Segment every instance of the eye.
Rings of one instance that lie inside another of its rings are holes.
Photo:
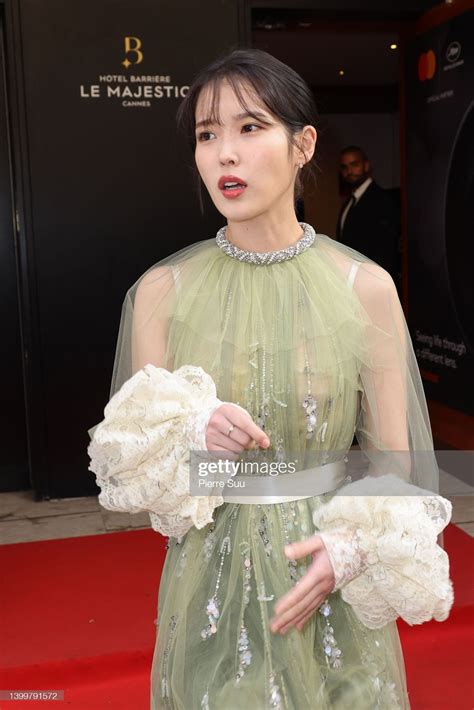
[[[247,128],[255,128],[259,129],[261,127],[255,124],[245,124],[242,129],[243,130]],[[248,132],[255,132],[253,131],[245,131]]]
[[[208,140],[206,137],[206,136],[213,135],[212,132],[201,132],[198,136],[198,140],[202,142],[206,142]]]

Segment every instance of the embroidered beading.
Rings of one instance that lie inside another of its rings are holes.
[[[209,598],[206,610],[209,622],[207,626],[202,629],[201,634],[201,639],[206,640],[217,632],[217,623],[220,616],[219,599],[218,595],[225,556],[230,554],[231,550],[231,546],[230,535],[234,521],[238,513],[238,509],[236,506],[232,512],[228,528],[227,533],[222,542],[220,552],[220,560],[218,573],[214,593],[211,598]]]
[[[243,600],[240,625],[240,632],[238,640],[238,651],[239,667],[236,674],[236,684],[238,684],[243,676],[246,668],[251,664],[252,656],[248,635],[248,631],[244,623],[245,614],[245,610],[248,605],[250,600],[251,584],[251,574],[252,564],[250,554],[250,544],[246,541],[242,541],[239,546],[243,557]]]
[[[163,653],[163,659],[162,670],[163,668],[161,687],[161,692],[162,698],[167,699],[169,698],[169,688],[168,669],[169,655],[174,634],[177,624],[178,616],[173,614],[170,618],[167,643]]]
[[[332,613],[332,608],[327,598],[320,607],[319,611],[325,619],[326,623],[323,636],[323,649],[328,665],[335,670],[340,670],[342,666],[341,656],[343,655],[341,650],[337,645],[334,635],[334,630],[328,618]]]

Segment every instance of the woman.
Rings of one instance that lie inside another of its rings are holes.
[[[446,553],[435,543],[450,517],[450,502],[435,494],[437,470],[422,385],[395,286],[387,272],[366,257],[297,221],[293,204],[301,189],[301,176],[313,169],[317,118],[310,89],[293,70],[261,50],[237,50],[211,64],[197,76],[179,110],[179,122],[194,150],[197,170],[214,203],[227,222],[214,239],[193,243],[150,268],[126,294],[109,401],[103,422],[91,431],[91,467],[102,490],[98,499],[105,508],[135,512],[148,509],[153,528],[170,537],[158,598],[158,628],[151,680],[151,708],[234,710],[242,708],[338,709],[409,708],[403,660],[395,619],[400,615],[410,623],[446,618],[453,600]],[[231,460],[293,464],[292,472],[260,478],[257,495],[233,497],[231,490],[189,495],[190,450],[199,456],[226,455]],[[369,467],[369,475],[351,484],[346,465],[354,431]]]

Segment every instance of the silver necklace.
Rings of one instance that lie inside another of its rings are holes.
[[[294,257],[303,252],[313,244],[316,236],[316,232],[312,226],[303,222],[299,223],[303,230],[303,235],[293,244],[283,249],[266,252],[259,252],[243,250],[234,245],[227,240],[226,235],[227,226],[220,228],[216,235],[216,244],[228,255],[239,260],[259,265],[267,265],[284,261]]]

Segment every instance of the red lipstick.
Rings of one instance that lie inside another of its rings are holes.
[[[237,176],[233,175],[225,175],[220,178],[218,182],[218,187],[222,194],[227,198],[233,199],[237,197],[243,193],[247,187],[247,183],[243,180]]]

